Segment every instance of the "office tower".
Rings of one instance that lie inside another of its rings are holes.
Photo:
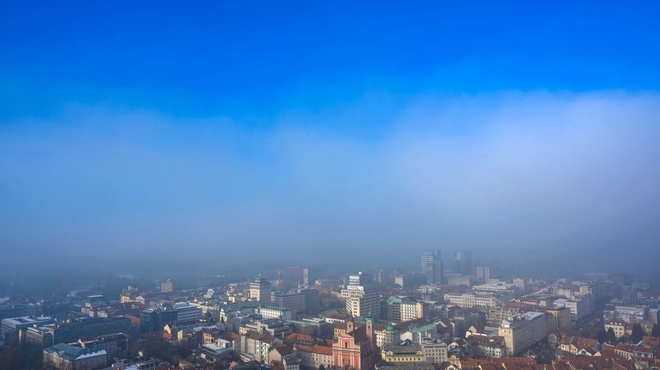
[[[473,275],[474,271],[471,252],[467,251],[456,251],[454,261],[454,272],[459,273],[465,275]]]
[[[271,305],[271,285],[269,281],[265,278],[260,276],[253,281],[250,285],[250,298],[254,299],[258,302],[262,304]]]
[[[373,317],[380,317],[380,298],[379,291],[375,283],[373,276],[359,272],[359,275],[351,275],[349,278],[349,283],[346,288],[342,292],[342,296],[346,297],[346,310],[350,315],[354,317],[371,315]]]
[[[423,253],[421,258],[422,274],[425,274],[427,278],[426,282],[430,284],[437,283],[442,283],[444,275],[444,269],[443,262],[441,259],[441,255],[440,251],[436,250],[428,250]]]
[[[476,277],[479,281],[481,283],[486,283],[490,279],[492,275],[492,271],[490,267],[488,266],[480,266],[476,268]]]

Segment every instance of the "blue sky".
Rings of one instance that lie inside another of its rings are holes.
[[[400,251],[402,245],[417,249],[470,249],[486,255],[497,249],[518,255],[553,247],[586,255],[632,243],[640,250],[656,249],[660,178],[655,141],[660,135],[660,50],[657,2],[452,2],[200,2],[193,5],[170,2],[45,3],[9,2],[0,3],[0,223],[0,245],[8,250],[57,251],[65,255],[112,249],[134,258],[154,251],[264,251],[283,259],[281,250],[307,251],[311,258],[319,258],[326,249],[369,255],[374,251]]]
[[[589,91],[606,89],[655,90],[660,85],[657,14],[657,2],[556,2],[544,4],[525,2],[419,2],[412,3],[394,2],[284,2],[201,2],[187,8],[176,2],[38,3],[4,1],[0,18],[0,62],[2,94],[2,117],[52,114],[71,102],[88,104],[109,103],[148,108],[180,116],[204,116],[230,113],[239,116],[271,117],[284,109],[321,109],[327,105],[355,101],[368,91],[384,91],[402,97],[432,89],[454,94],[507,90]]]

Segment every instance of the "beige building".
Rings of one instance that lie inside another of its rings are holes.
[[[544,311],[552,315],[552,325],[548,324],[553,328],[548,330],[550,332],[562,327],[570,325],[571,321],[570,309],[566,307],[557,307],[551,308]]]
[[[421,362],[425,361],[424,353],[421,346],[411,345],[394,345],[387,348],[382,352],[382,359],[387,362],[404,363],[417,362]]]
[[[543,339],[547,336],[547,326],[546,317],[543,313],[533,312],[529,312],[515,317],[508,321],[503,321],[499,328],[499,336],[504,337],[505,344],[508,356],[517,356],[535,343]]]
[[[447,361],[448,352],[448,348],[447,344],[440,340],[434,339],[426,339],[422,341],[422,352],[425,360],[432,363],[439,364]]]
[[[169,293],[174,291],[174,282],[169,279],[167,279],[167,280],[161,283],[161,293]]]
[[[389,347],[395,343],[399,338],[399,333],[394,326],[390,324],[383,330],[375,331],[376,339],[376,343],[378,348],[383,349]]]
[[[305,368],[311,368],[318,369],[322,364],[326,369],[330,369],[333,365],[333,360],[332,347],[319,346],[318,344],[313,346],[300,345],[296,345],[298,358],[302,359],[301,366]]]

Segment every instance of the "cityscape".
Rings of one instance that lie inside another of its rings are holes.
[[[342,1],[322,2],[196,1],[37,2],[8,0],[0,2],[0,370],[660,370],[660,21],[660,2],[525,1]]]
[[[639,280],[629,273],[581,273],[550,280],[511,275],[493,263],[486,263],[469,251],[426,250],[418,254],[416,268],[351,271],[340,265],[316,265],[265,270],[242,279],[242,275],[197,276],[198,281],[107,275],[106,280],[92,284],[62,285],[48,297],[38,295],[5,297],[0,300],[2,351],[0,366],[4,368],[111,369],[262,369],[300,370],[311,369],[397,370],[418,369],[656,369],[660,352],[660,327],[658,323],[660,285]],[[3,288],[19,283],[17,275],[4,276]]]

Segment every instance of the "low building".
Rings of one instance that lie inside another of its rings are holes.
[[[64,370],[92,370],[105,368],[107,365],[107,352],[101,347],[78,348],[67,344],[62,343],[43,349],[43,364],[44,368],[52,368]]]
[[[387,362],[404,363],[414,363],[421,362],[425,361],[425,357],[421,346],[415,345],[408,341],[407,341],[402,344],[397,344],[383,350],[382,355],[382,359]]]
[[[53,322],[52,318],[48,317],[44,317],[24,316],[25,317],[4,318],[0,323],[0,340],[10,343],[13,340],[21,339],[21,343],[25,341],[25,333],[29,327],[38,326],[42,326]]]

